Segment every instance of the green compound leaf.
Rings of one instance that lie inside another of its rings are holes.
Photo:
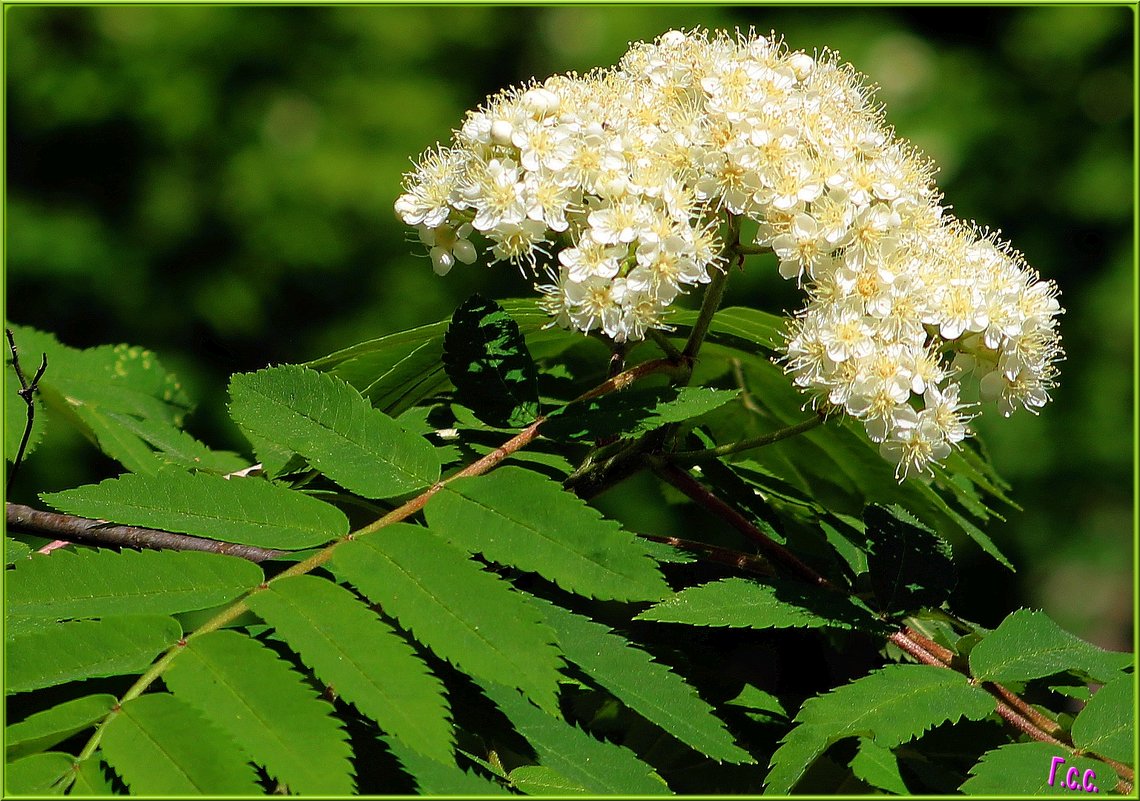
[[[333,708],[285,662],[255,640],[233,631],[216,631],[190,640],[163,678],[169,690],[195,708],[237,742],[252,761],[265,767],[268,774],[298,794],[350,795],[355,791],[347,736],[332,716]]]
[[[448,484],[429,501],[424,511],[430,528],[464,550],[481,553],[492,561],[539,573],[565,590],[590,597],[619,600],[656,600],[668,593],[668,587],[649,552],[634,537],[550,479],[522,468],[504,467],[482,477],[460,478]]]
[[[82,550],[72,551],[61,549],[50,554],[21,561],[15,569],[7,574],[7,611],[10,616],[56,619],[132,614],[170,614],[216,606],[234,599],[263,580],[263,571],[256,565],[240,558],[203,552]]]
[[[559,643],[568,658],[580,666],[593,681],[605,688],[626,705],[683,742],[714,760],[740,764],[751,764],[755,761],[748,752],[735,745],[723,722],[713,714],[712,708],[700,698],[695,689],[665,665],[654,661],[648,653],[637,648],[605,626],[551,604],[541,603],[542,610],[557,633]]]
[[[594,439],[622,434],[631,435],[646,432],[667,424],[684,422],[718,408],[739,397],[739,390],[722,390],[700,387],[666,388],[632,389],[566,405],[548,417],[541,428],[544,436],[560,439]]]
[[[1132,676],[1121,676],[1099,688],[1073,722],[1071,732],[1074,744],[1079,748],[1125,763],[1131,762],[1135,721],[1134,712],[1135,708]]]
[[[925,665],[890,665],[824,695],[807,700],[795,718],[796,726],[784,737],[778,750],[773,755],[764,793],[776,795],[789,793],[817,757],[836,741],[856,735],[873,738],[877,745],[889,749],[910,741],[931,727],[965,718],[972,720],[984,718],[994,710],[993,698],[982,689],[972,686],[966,677],[954,671]]]
[[[336,548],[330,567],[337,576],[350,583],[436,653],[472,675],[512,684],[548,711],[556,712],[560,661],[553,631],[527,600],[512,590],[509,584],[481,568],[465,552],[432,535],[427,528],[395,523],[372,537],[352,541]]]
[[[119,712],[108,721],[103,730],[102,753],[107,761],[122,777],[134,796],[180,795],[219,795],[262,794],[253,768],[246,760],[244,753],[223,733],[186,702],[167,693],[152,693],[124,702]]]
[[[438,760],[452,759],[452,731],[442,685],[402,637],[373,613],[349,591],[321,578],[304,575],[275,580],[267,590],[254,593],[247,600],[250,608],[276,630],[278,634],[324,682],[387,731],[421,753]]]
[[[879,745],[872,739],[860,736],[858,750],[850,763],[850,767],[855,775],[873,787],[895,794],[908,795],[909,791],[901,776],[897,757],[890,749]]]
[[[106,693],[75,698],[34,714],[19,722],[7,726],[5,732],[6,758],[10,760],[38,752],[51,747],[73,735],[90,727],[102,719],[117,701],[116,697]]]
[[[5,795],[63,795],[72,781],[74,757],[68,754],[59,752],[48,752],[24,757],[4,765]]]
[[[553,717],[534,706],[512,689],[486,682],[480,682],[485,692],[507,716],[535,750],[540,764],[593,794],[661,794],[669,791],[666,784],[651,767],[626,748],[598,740],[586,732],[558,718]]]
[[[868,541],[868,564],[871,584],[881,611],[889,613],[909,612],[922,607],[937,607],[947,599],[956,582],[956,572],[952,559],[949,545],[899,506],[884,507],[873,504],[865,509],[863,517]]]
[[[284,366],[234,376],[230,382],[231,416],[251,437],[300,454],[330,479],[353,492],[368,498],[389,498],[423,488],[437,481],[441,469],[434,447],[422,437],[407,432],[383,412],[372,408],[356,390],[335,377],[298,366]]]
[[[1040,742],[1027,742],[1001,746],[986,753],[970,771],[970,778],[958,789],[965,794],[991,796],[1015,796],[1062,795],[1074,797],[1074,790],[1081,790],[1080,795],[1087,797],[1083,791],[1083,780],[1087,771],[1091,770],[1090,781],[1101,794],[1111,792],[1116,781],[1113,771],[1105,763],[1085,757],[1075,757],[1057,746]],[[1068,776],[1075,777],[1079,787],[1071,789],[1065,785]],[[1055,769],[1053,760],[1056,756],[1064,759]],[[1069,773],[1075,767],[1076,773]]]
[[[91,518],[113,520],[117,523],[172,531],[221,541],[286,550],[297,550],[322,544],[349,532],[348,520],[339,509],[309,496],[259,478],[226,478],[205,473],[193,474],[174,469],[168,469],[152,476],[128,474],[96,484],[41,496],[45,502],[64,512]]]
[[[876,630],[883,625],[861,603],[839,593],[819,590],[796,583],[769,579],[764,585],[745,578],[728,578],[683,590],[637,615],[637,619],[705,626],[764,629],[801,627]]]
[[[426,757],[410,748],[397,739],[389,737],[382,738],[407,772],[414,778],[422,795],[443,795],[465,797],[496,795],[494,796],[511,795],[505,788],[475,773],[463,770],[450,759],[446,764]]]
[[[476,294],[468,298],[455,312],[444,339],[443,359],[447,374],[455,386],[458,400],[473,410],[481,421],[493,426],[524,427],[535,419],[539,410],[537,370],[518,325],[498,303]]]
[[[971,673],[978,679],[998,682],[1029,680],[1072,669],[1098,682],[1109,682],[1133,662],[1130,654],[1103,650],[1062,629],[1042,611],[1020,609],[1007,616],[997,628],[974,647],[969,656]]]
[[[128,674],[142,671],[165,649],[175,644],[181,636],[181,628],[174,619],[161,616],[139,615],[135,616],[108,616],[100,620],[53,624],[29,633],[15,636],[6,644],[7,692],[14,693],[27,691],[87,678]]]

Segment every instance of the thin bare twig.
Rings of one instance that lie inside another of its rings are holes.
[[[680,549],[699,552],[708,560],[749,572],[767,576],[774,576],[774,571],[770,563],[763,557],[701,542],[673,537],[638,533],[637,536],[644,539],[672,546]]]
[[[42,354],[41,363],[31,382],[27,381],[20,364],[18,351],[11,329],[4,328],[10,348],[13,366],[21,387],[17,392],[27,405],[27,420],[14,462],[6,484],[6,491],[10,492],[14,480],[22,461],[33,429],[35,412],[34,395],[47,368],[48,362],[46,353]]]
[[[829,589],[837,589],[833,583],[798,558],[787,549],[772,540],[738,511],[703,486],[686,472],[672,465],[662,464],[657,469],[658,475],[679,489],[695,501],[716,514],[740,532],[755,542],[770,561],[787,569],[803,580],[811,584]]]
[[[8,528],[39,535],[49,534],[65,541],[161,550],[193,550],[235,556],[255,562],[261,562],[283,555],[288,552],[213,540],[165,531],[139,527],[112,524],[102,521],[38,510],[21,504],[6,503],[6,519]]]

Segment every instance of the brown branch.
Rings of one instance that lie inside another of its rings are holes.
[[[903,634],[910,640],[914,642],[946,665],[951,666],[955,655],[954,652],[942,646],[933,640],[909,626],[903,628]]]
[[[189,550],[216,553],[239,557],[256,563],[283,555],[288,552],[219,541],[154,529],[112,524],[102,521],[38,510],[21,504],[6,503],[7,527],[36,535],[50,535],[65,541],[161,550]]]
[[[637,536],[644,539],[669,545],[678,548],[702,553],[707,560],[761,575],[772,576],[774,572],[769,562],[762,557],[756,555],[697,541],[688,540],[670,536],[663,536],[638,533]]]
[[[1000,684],[992,682],[986,682],[983,686],[991,693],[1014,709],[1021,715],[1031,721],[1038,727],[1060,740],[1068,746],[1073,747],[1071,738],[1058,723],[1043,715],[1027,702]]]
[[[772,540],[738,511],[707,489],[683,470],[671,465],[660,465],[657,469],[657,474],[698,503],[719,516],[738,531],[754,541],[769,560],[786,568],[810,584],[829,589],[837,589],[833,583],[798,558],[787,549]]]

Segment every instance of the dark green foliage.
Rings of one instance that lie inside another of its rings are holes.
[[[533,421],[539,412],[537,374],[535,365],[518,325],[502,307],[494,301],[475,294],[462,303],[454,314],[444,339],[443,362],[460,402],[472,409],[486,423],[493,426],[520,427]]]
[[[872,505],[866,510],[863,517],[867,540],[867,558],[871,584],[881,611],[892,614],[913,611],[923,607],[937,607],[948,598],[956,582],[956,573],[949,544],[897,506],[887,507]]]
[[[546,436],[569,439],[594,439],[642,433],[667,424],[682,422],[693,419],[724,405],[737,397],[739,392],[698,387],[665,387],[656,389],[632,389],[624,392],[569,404],[550,416],[542,429]]]
[[[37,413],[30,443],[38,443],[51,418],[71,423],[108,455],[133,472],[153,474],[169,463],[224,473],[244,467],[242,460],[232,453],[213,451],[180,429],[191,404],[177,379],[165,370],[153,352],[133,346],[102,346],[83,350],[67,347],[48,334],[26,327],[9,325],[21,356],[21,365],[26,378],[30,381],[43,354],[47,356],[49,368],[38,385]],[[5,452],[11,462],[26,422],[26,405],[15,393],[19,386],[11,361],[11,355],[5,346],[7,356],[5,373],[6,415]]]
[[[891,665],[826,694],[807,701],[796,716],[793,727],[773,756],[765,788],[766,794],[783,794],[789,792],[811,764],[829,745],[843,738],[858,735],[870,737],[882,748],[892,748],[914,739],[933,726],[960,718],[979,719],[993,712],[993,701],[986,692],[969,684],[965,677],[950,670],[922,665]]]

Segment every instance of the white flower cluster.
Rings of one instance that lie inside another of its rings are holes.
[[[780,274],[803,285],[809,301],[793,322],[785,352],[789,373],[824,409],[842,409],[860,421],[901,476],[942,458],[967,435],[967,416],[956,377],[976,372],[983,400],[994,400],[1007,416],[1017,404],[1034,411],[1046,402],[1060,356],[1055,285],[1041,281],[1016,252],[944,214],[930,164],[894,135],[859,74],[833,56],[790,51],[774,37],[671,31],[652,43],[635,43],[615,68],[580,76],[569,74],[500,93],[469,115],[451,145],[424,154],[395,205],[404,223],[417,227],[438,274],[477,258],[472,231],[486,238],[491,256],[546,275],[544,304],[560,325],[586,332],[599,330],[616,342],[642,339],[648,329],[664,327],[664,312],[686,288],[708,282],[739,249],[737,241],[721,241],[727,218],[757,221],[756,245],[776,253]]]

